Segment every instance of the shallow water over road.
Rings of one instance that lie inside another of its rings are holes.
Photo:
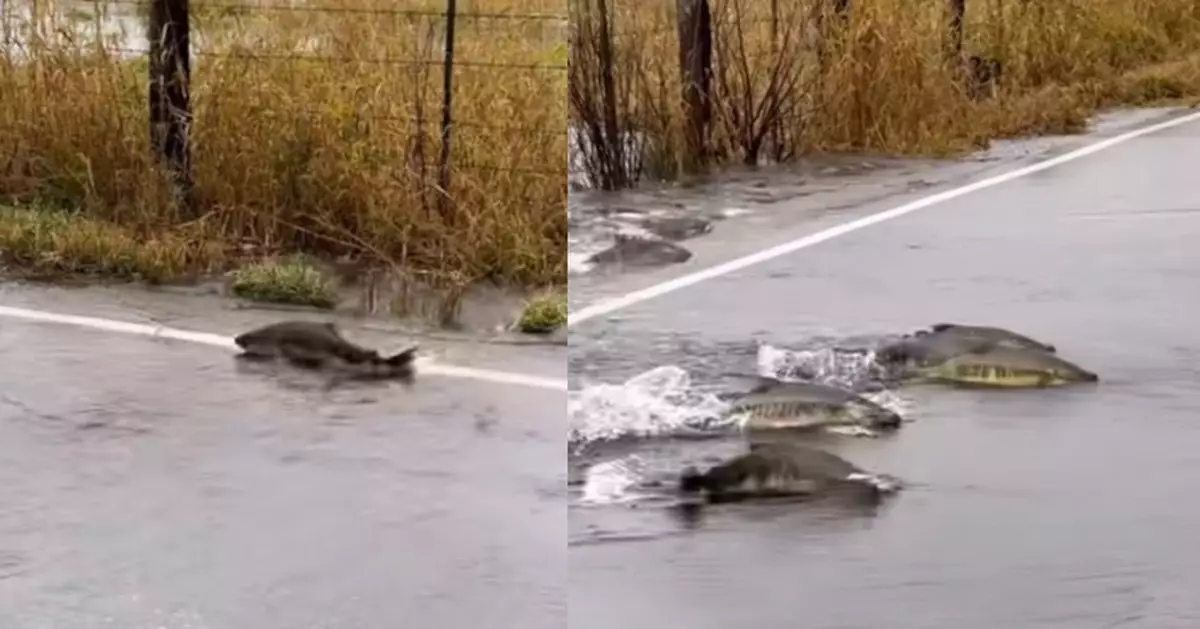
[[[371,629],[395,625],[534,628],[563,627],[566,618],[561,392],[420,375],[412,388],[376,383],[326,389],[315,374],[239,363],[219,348],[0,318],[0,625],[6,629],[301,629]],[[96,292],[6,288],[0,289],[0,303],[137,319],[156,299],[130,292],[146,309],[95,302]],[[487,349],[475,366],[488,366],[490,353],[505,351],[508,367],[542,365],[545,375],[562,377],[562,357],[539,356],[546,348]],[[226,335],[281,314],[229,312],[206,318],[197,300],[180,307]],[[472,364],[461,347],[456,362]]]
[[[917,387],[900,391],[913,422],[889,439],[840,441],[830,448],[865,469],[899,476],[911,486],[876,511],[851,513],[792,506],[717,508],[690,529],[653,503],[609,500],[569,507],[571,626],[582,628],[683,626],[718,629],[749,623],[761,628],[962,629],[1137,627],[1179,629],[1200,626],[1200,556],[1185,549],[1200,523],[1200,509],[1193,497],[1200,480],[1200,335],[1194,326],[1200,303],[1200,197],[1192,165],[1200,162],[1200,125],[1191,123],[836,239],[782,258],[630,307],[611,318],[588,321],[571,329],[573,387],[617,382],[662,365],[682,365],[702,384],[725,372],[755,371],[763,361],[758,342],[780,347],[806,346],[816,337],[846,338],[906,332],[940,321],[1001,325],[1057,345],[1060,355],[1101,374],[1099,384],[1041,391],[988,391]],[[735,451],[736,439],[627,447],[608,465],[655,477]],[[896,206],[895,200],[853,208],[852,217]]]

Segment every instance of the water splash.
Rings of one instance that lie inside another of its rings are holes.
[[[595,268],[595,264],[591,261],[591,257],[604,249],[602,248],[591,248],[584,250],[581,246],[581,250],[568,253],[568,273],[571,275],[582,275],[590,272]]]
[[[672,365],[655,368],[634,377],[619,385],[603,384],[591,386],[570,394],[568,404],[570,442],[578,443],[634,437],[646,437],[693,434],[728,427],[732,422],[726,415],[729,405],[710,393],[697,390],[692,384],[689,374],[681,368]]]
[[[730,404],[720,399],[715,392],[696,386],[687,371],[674,364],[651,369],[620,384],[598,384],[570,393],[568,405],[570,422],[569,439],[574,449],[594,442],[653,437],[717,435],[738,429],[743,418],[730,410]],[[805,380],[860,390],[871,381],[875,368],[874,355],[870,350],[845,350],[832,345],[799,349],[790,349],[763,344],[759,346],[756,358],[758,375],[789,381]],[[648,464],[636,454],[592,464],[585,472],[578,503],[594,505],[637,502],[647,498],[638,488],[647,476]],[[908,415],[910,402],[892,391],[882,390],[859,394],[904,416]],[[857,434],[851,428],[843,434]]]
[[[597,265],[591,261],[592,256],[603,252],[614,246],[618,236],[654,241],[659,241],[663,239],[637,222],[647,216],[653,216],[656,212],[640,213],[629,212],[597,217],[572,217],[571,234],[568,240],[568,273],[572,275],[582,275],[592,272]]]
[[[873,350],[846,350],[831,346],[800,349],[788,349],[765,344],[758,347],[757,366],[760,375],[791,381],[800,380],[818,382],[853,390],[860,389],[869,382],[874,372],[875,356]]]
[[[645,466],[643,460],[636,455],[630,455],[622,458],[600,462],[588,467],[579,500],[579,504],[592,505],[623,503],[636,501],[641,497],[635,489],[641,479],[645,477]]]
[[[911,402],[894,391],[885,389],[863,390],[876,383],[879,372],[874,350],[868,349],[843,349],[833,346],[805,349],[786,349],[765,344],[760,346],[757,358],[758,374],[786,381],[808,381],[835,386],[858,392],[863,397],[907,417],[911,408]]]
[[[597,384],[571,393],[568,402],[570,443],[576,444],[630,438],[686,436],[727,431],[740,425],[741,418],[729,412],[730,406],[713,392],[695,386],[687,371],[674,364],[651,369],[620,384]],[[843,350],[832,346],[796,350],[761,344],[757,357],[757,374],[789,381],[806,380],[861,391],[871,380],[874,368],[874,354],[868,350]],[[860,393],[865,397],[903,415],[911,404],[893,391],[880,390]]]

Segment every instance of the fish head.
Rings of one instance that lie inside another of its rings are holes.
[[[709,488],[709,480],[708,475],[702,472],[694,466],[688,466],[680,473],[678,489],[681,494],[690,495],[696,495],[700,494]]]
[[[234,336],[234,343],[244,352],[243,356],[252,357],[277,357],[281,351],[278,341],[268,330],[254,330]]]
[[[262,334],[256,330],[242,333],[234,337],[235,344],[244,349],[252,345],[256,345],[261,340]]]
[[[1098,374],[1083,368],[1068,361],[1057,358],[1050,362],[1050,367],[1049,371],[1055,379],[1059,380],[1062,384],[1071,383],[1093,383],[1099,381]]]
[[[881,405],[866,401],[870,403],[857,405],[861,423],[871,429],[885,431],[892,431],[900,428],[904,419],[897,413]]]

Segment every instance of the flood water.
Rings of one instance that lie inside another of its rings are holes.
[[[4,318],[0,320],[0,627],[7,629],[370,629],[406,623],[422,626],[551,629],[566,624],[566,563],[561,429],[562,392],[419,375],[415,384],[357,383],[327,389],[325,379],[308,372],[241,363],[219,348]],[[211,298],[159,295],[127,289],[66,290],[0,284],[0,305],[162,323],[228,335],[293,314],[223,309]],[[426,341],[421,345],[452,363],[562,377],[561,348],[444,346]],[[384,348],[412,341],[408,334],[367,333],[344,321],[349,337]]]
[[[892,437],[872,440],[844,438],[825,446],[867,470],[896,475],[909,485],[876,511],[847,511],[795,505],[716,507],[687,527],[656,502],[639,498],[628,485],[643,478],[668,478],[687,464],[706,465],[743,447],[737,439],[667,442],[647,439],[577,462],[588,482],[574,494],[569,511],[570,625],[581,628],[735,627],[837,629],[963,629],[1139,627],[1178,629],[1200,626],[1200,557],[1185,548],[1200,519],[1194,492],[1200,484],[1200,339],[1194,314],[1200,305],[1200,197],[1190,165],[1200,160],[1200,123],[1129,141],[1107,151],[876,226],[577,325],[571,329],[574,428],[652,432],[685,422],[705,409],[704,389],[726,372],[764,372],[812,344],[906,332],[942,321],[1004,326],[1056,345],[1060,355],[1100,374],[1101,383],[1052,390],[982,391],[922,386],[897,390],[898,403],[913,421]],[[828,226],[818,218],[787,233],[764,234],[760,247]],[[893,207],[914,195],[850,208],[842,220]],[[624,288],[649,282],[633,275],[610,282]],[[675,275],[702,267],[682,264]]]

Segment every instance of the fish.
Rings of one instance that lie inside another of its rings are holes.
[[[930,381],[985,387],[1014,388],[1037,388],[1061,386],[1078,383],[1092,383],[1100,381],[1098,375],[1054,354],[1037,350],[994,345],[951,358],[939,364],[924,368],[919,371],[920,378]]]
[[[346,339],[333,322],[285,321],[271,324],[240,334],[233,339],[243,351],[242,357],[247,359],[268,360],[281,358],[296,366],[317,369],[328,368],[365,377],[411,377],[416,369],[414,363],[419,346],[413,345],[390,356],[381,356],[377,351],[362,347]]]
[[[812,498],[830,495],[839,495],[874,501],[900,490],[903,483],[895,477],[870,473],[838,456],[818,448],[792,443],[752,443],[747,450],[702,472],[694,466],[688,466],[680,473],[678,487],[679,495],[688,500],[713,503],[785,498]]]
[[[1039,350],[1049,353],[1057,353],[1055,346],[1012,331],[1004,328],[989,326],[966,325],[951,323],[934,323],[925,334],[946,335],[962,337],[997,343],[1002,346]],[[923,335],[919,331],[917,335]]]
[[[746,393],[733,397],[730,412],[745,416],[743,429],[750,430],[807,429],[852,426],[862,428],[872,432],[876,430],[892,431],[899,428],[904,420],[899,414],[853,392],[830,385],[807,382],[786,382],[766,377],[759,377],[757,386]]]
[[[903,337],[876,350],[874,361],[880,368],[882,379],[892,381],[904,380],[917,376],[919,371],[935,366],[955,357],[996,347],[1033,350],[1053,354],[1057,351],[1054,346],[999,327],[973,326],[949,323],[935,323],[927,330],[921,330]]]

